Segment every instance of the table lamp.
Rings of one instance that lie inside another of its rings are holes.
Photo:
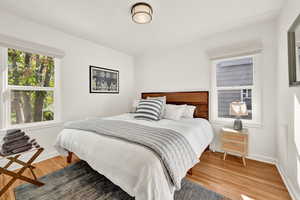
[[[232,102],[230,105],[230,114],[231,116],[235,116],[236,118],[234,122],[233,130],[242,130],[243,128],[242,122],[241,120],[241,116],[247,116],[248,114],[247,107],[245,102]]]

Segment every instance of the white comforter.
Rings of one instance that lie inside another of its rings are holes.
[[[55,146],[61,155],[67,156],[67,150],[75,153],[81,159],[86,161],[92,168],[112,181],[112,182],[120,187],[130,195],[135,197],[138,200],[173,200],[174,188],[168,181],[165,175],[163,167],[161,162],[153,152],[139,145],[103,136],[90,132],[80,130],[64,129],[58,136]],[[205,149],[211,142],[213,138],[213,134],[211,126],[207,120],[198,118],[196,119],[184,119],[177,121],[163,119],[157,122],[146,121],[142,120],[135,120],[132,114],[125,114],[107,118],[113,120],[123,120],[149,126],[156,127],[166,128],[174,130],[184,135],[189,142],[196,153],[200,156]]]

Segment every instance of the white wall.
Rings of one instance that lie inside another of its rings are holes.
[[[74,37],[53,29],[1,12],[0,15],[0,33],[21,39],[57,48],[64,51],[66,55],[63,59],[61,65],[61,105],[62,121],[85,118],[95,116],[107,116],[126,112],[129,110],[134,92],[134,73],[133,58],[123,53]],[[116,69],[120,71],[120,94],[89,94],[89,65]],[[40,127],[27,129],[30,135],[38,140],[42,146],[46,148],[44,158],[55,153],[53,146],[56,137],[61,128],[59,125],[52,127]]]
[[[300,199],[300,128],[299,130],[300,122],[299,110],[300,102],[300,87],[295,87],[293,88],[288,86],[288,66],[287,31],[293,22],[300,13],[300,0],[288,0],[285,5],[279,18],[278,27],[278,99],[278,113],[277,122],[278,136],[277,140],[278,158],[279,167],[282,173],[285,177],[289,188],[295,199]]]
[[[202,45],[189,45],[185,46],[165,52],[158,52],[140,57],[137,58],[135,62],[136,70],[136,84],[138,88],[138,92],[169,91],[177,91],[200,90],[205,90],[209,89],[210,85],[210,78],[209,74],[210,72],[209,65],[209,61],[208,61]]]
[[[262,56],[261,74],[263,77],[261,83],[263,95],[262,106],[262,127],[258,128],[250,128],[250,157],[261,160],[272,162],[276,160],[275,142],[276,138],[276,92],[275,88],[276,84],[276,26],[275,22],[265,22],[238,28],[224,33],[220,33],[171,50],[158,51],[146,54],[136,59],[135,63],[136,73],[137,97],[141,92],[169,91],[210,90],[210,86],[211,76],[210,72],[211,68],[211,63],[206,53],[207,50],[229,45],[246,42],[252,40],[260,40],[264,48]],[[221,126],[214,125],[217,134]],[[220,143],[216,142],[214,148],[218,149]]]

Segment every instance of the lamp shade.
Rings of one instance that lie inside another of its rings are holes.
[[[152,19],[152,16],[153,12],[152,8],[149,4],[140,2],[133,5],[131,9],[132,19],[135,23],[142,24],[150,23]]]
[[[248,114],[247,107],[245,102],[232,102],[230,105],[230,115],[235,116],[247,116]]]

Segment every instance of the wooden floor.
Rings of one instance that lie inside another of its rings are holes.
[[[251,160],[247,160],[247,168],[243,167],[240,158],[229,156],[226,161],[222,161],[222,154],[218,153],[213,153],[208,151],[203,154],[201,158],[201,162],[194,167],[192,176],[188,176],[188,178],[211,190],[221,194],[234,200],[240,199],[243,200],[260,199],[269,200],[280,200],[291,199],[275,166],[268,164]],[[35,164],[37,168],[35,171],[38,176],[42,176],[65,167],[67,166],[65,159],[61,157],[57,157]],[[22,181],[17,181],[10,190],[3,195],[0,199],[3,200],[14,200],[13,188],[23,183]],[[0,175],[0,189],[9,179],[6,175]],[[77,162],[79,158],[75,158],[72,162]],[[24,174],[30,176],[27,170]]]
[[[209,189],[221,194],[234,200],[249,200],[253,199],[262,200],[282,200],[291,199],[275,165],[265,163],[246,159],[247,166],[243,167],[241,158],[228,155],[225,161],[222,158],[224,154],[210,152],[208,151],[203,154],[201,158],[201,162],[193,168],[193,174],[190,179]]]

